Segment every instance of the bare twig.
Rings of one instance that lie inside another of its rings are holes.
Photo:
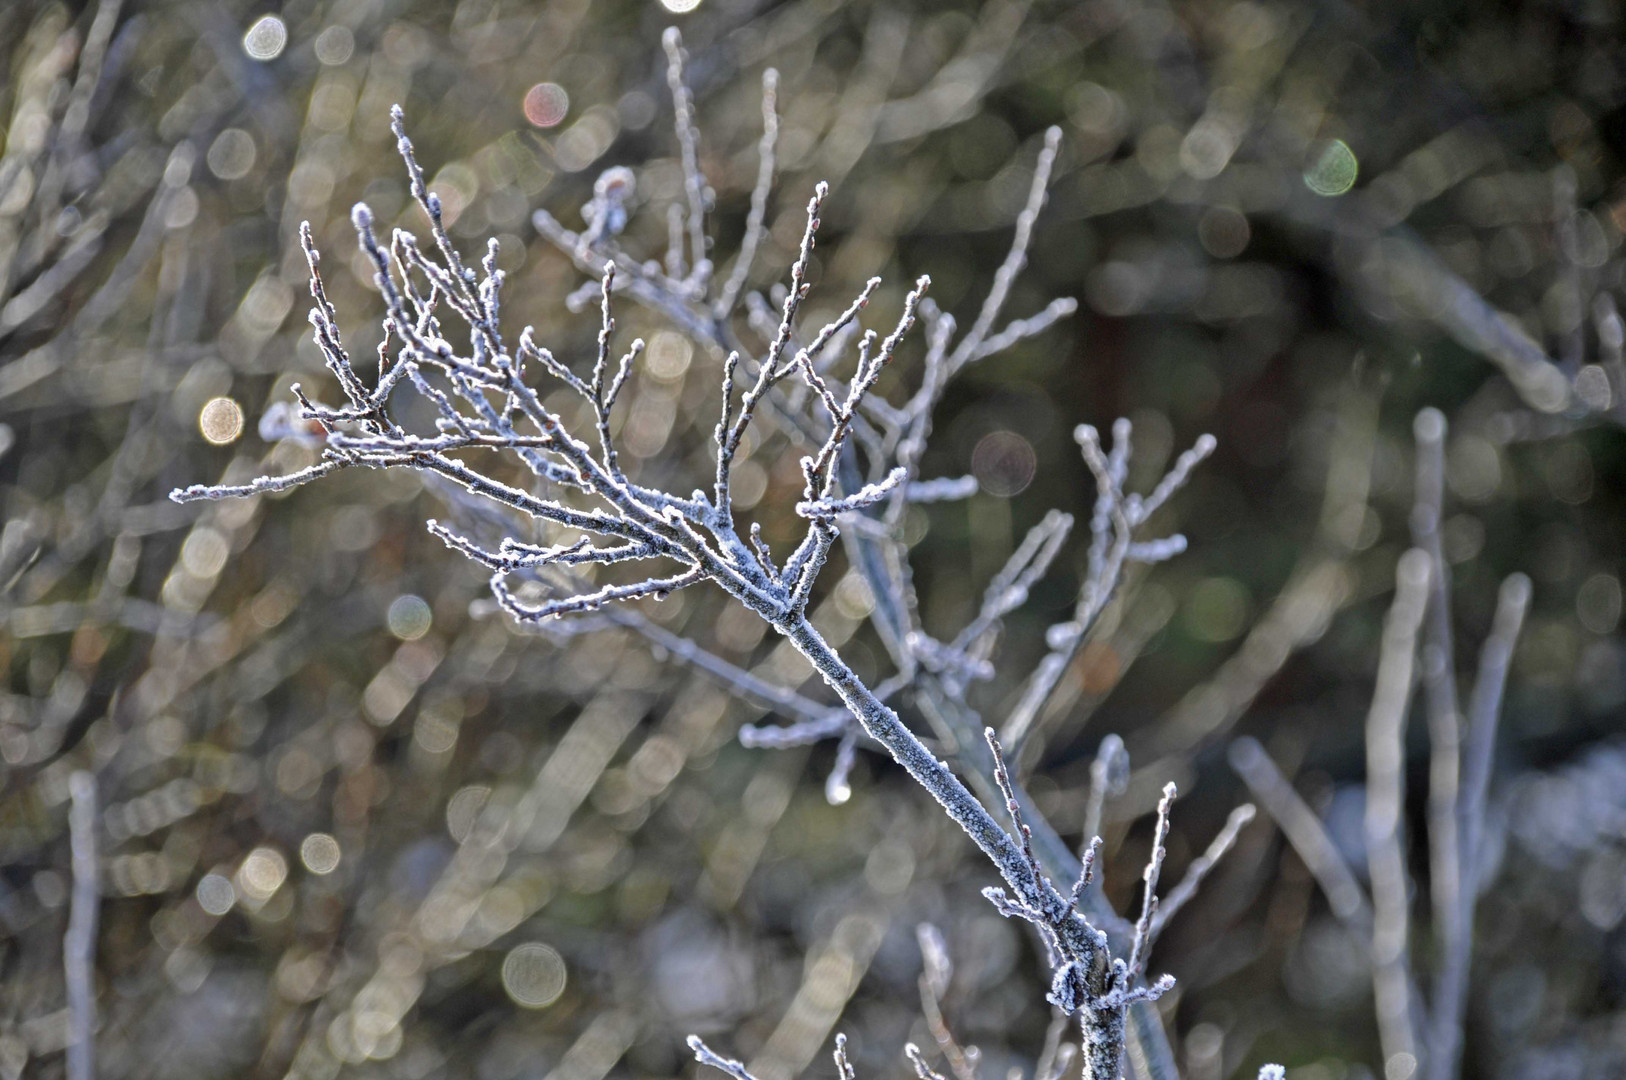
[[[69,788],[71,800],[69,815],[73,884],[68,929],[63,944],[69,1018],[67,1073],[69,1080],[93,1080],[95,1069],[94,1039],[96,1020],[94,977],[100,893],[96,837],[97,795],[95,776],[83,770],[71,774]]]
[[[1396,595],[1385,624],[1375,689],[1366,725],[1367,795],[1365,828],[1372,889],[1373,924],[1372,941],[1374,992],[1386,1072],[1395,1077],[1408,1077],[1418,1064],[1418,1031],[1414,1028],[1409,969],[1409,890],[1401,826],[1404,810],[1404,730],[1411,691],[1417,636],[1428,599],[1430,572],[1427,553],[1413,548],[1403,555],[1396,570]]]
[[[1192,898],[1207,876],[1233,845],[1242,828],[1252,821],[1256,813],[1253,804],[1243,804],[1232,811],[1220,832],[1201,856],[1190,865],[1177,887],[1164,898],[1153,920],[1149,935],[1155,940],[1169,920]]]
[[[1461,886],[1454,898],[1459,907],[1443,945],[1442,967],[1437,979],[1429,1046],[1429,1065],[1431,1080],[1449,1080],[1457,1074],[1466,1011],[1474,910],[1483,881],[1480,839],[1502,701],[1510,660],[1530,601],[1531,583],[1523,574],[1513,574],[1502,583],[1491,633],[1482,647],[1479,669],[1470,700],[1463,787],[1459,805]]]
[[[1459,897],[1462,886],[1461,851],[1458,833],[1458,807],[1461,766],[1460,735],[1461,720],[1457,694],[1450,600],[1450,571],[1439,534],[1443,515],[1445,418],[1438,410],[1430,408],[1420,411],[1413,425],[1417,444],[1416,489],[1411,526],[1414,544],[1428,556],[1430,584],[1421,666],[1430,741],[1430,763],[1427,811],[1430,864],[1429,882],[1435,933],[1442,947],[1460,934],[1456,924],[1462,910]],[[1433,999],[1440,1001],[1447,964],[1439,964]],[[1436,1058],[1429,1056],[1433,1080],[1449,1080],[1439,1072]]]
[[[1126,790],[1129,777],[1129,760],[1121,738],[1114,733],[1108,733],[1103,739],[1090,766],[1090,781],[1082,832],[1086,845],[1100,834],[1105,802],[1111,796],[1120,795]]]
[[[962,1047],[954,1037],[942,1013],[942,997],[946,993],[952,973],[952,965],[940,931],[928,922],[917,925],[917,937],[923,957],[923,969],[919,982],[922,1011],[928,1028],[957,1080],[976,1080],[978,1056],[976,1047]]]
[[[1002,913],[1036,925],[1052,956],[1051,1000],[1082,1024],[1087,1077],[1116,1080],[1128,1043],[1155,1080],[1171,1055],[1144,1007],[1173,985],[1167,977],[1142,986],[1173,789],[1161,807],[1143,908],[1125,959],[1111,959],[1106,933],[1080,911],[1081,902],[1117,934],[1121,923],[1086,885],[1092,848],[1070,892],[1057,890],[1036,852],[1020,794],[990,729],[987,758],[974,756],[974,779],[999,791],[1012,824],[1008,832],[901,720],[886,700],[908,685],[946,706],[946,693],[983,670],[1000,618],[1022,601],[1059,549],[1067,521],[1054,516],[991,584],[983,614],[949,646],[919,633],[896,515],[912,491],[937,492],[917,475],[918,451],[947,371],[988,351],[986,340],[1025,254],[1057,143],[1051,134],[1014,244],[971,338],[949,363],[952,321],[924,301],[929,278],[918,279],[890,332],[859,335],[855,368],[843,385],[826,351],[847,342],[879,279],[808,341],[796,326],[827,186],[817,185],[777,322],[757,320],[769,340],[761,357],[745,356],[723,319],[703,303],[709,269],[703,225],[707,194],[699,168],[680,40],[673,31],[666,40],[687,194],[687,268],[681,231],[670,273],[630,261],[614,250],[610,222],[577,238],[538,218],[538,226],[599,278],[599,345],[590,380],[577,377],[525,332],[510,349],[498,319],[502,275],[490,246],[477,275],[456,252],[397,110],[393,125],[414,196],[429,220],[431,246],[400,230],[383,246],[365,204],[352,212],[358,240],[384,300],[395,363],[370,387],[350,364],[317,274],[314,244],[308,245],[317,343],[347,400],[334,408],[297,394],[301,416],[324,430],[322,461],[298,473],[173,492],[176,501],[227,498],[292,487],[342,467],[411,468],[449,481],[469,499],[485,500],[567,535],[563,541],[510,537],[493,548],[433,523],[430,531],[491,573],[491,594],[510,617],[533,624],[710,581],[764,620],[809,662],[840,699],[842,710],[810,704],[624,613],[612,616],[745,694],[792,712],[807,733],[842,737],[829,789],[838,802],[860,730],[887,750],[995,864],[1005,885],[987,893]],[[608,417],[639,350],[636,344],[611,371],[612,300],[622,291],[665,312],[727,354],[714,490],[685,496],[640,485],[621,470]],[[1103,609],[1126,562],[1166,559],[1184,548],[1179,536],[1144,542],[1133,537],[1214,445],[1205,435],[1145,497],[1125,493],[1127,428],[1108,459],[1090,430],[1079,435],[1101,491],[1104,558],[1082,590],[1074,622],[1053,638],[1058,660],[1037,683],[1040,703]],[[812,589],[834,540],[848,527],[883,554],[871,584],[901,671],[874,689],[856,676],[808,618]],[[732,466],[750,424],[763,406],[788,417],[814,450],[801,460],[805,486],[795,511],[809,522],[799,546],[780,562],[756,529],[742,530],[732,510]],[[874,392],[918,318],[930,322],[926,387],[901,409],[882,403]],[[595,447],[572,433],[525,376],[528,360],[592,404]],[[541,484],[533,491],[493,477],[452,452],[475,449],[509,449]],[[539,572],[655,559],[675,567],[639,581],[599,583]],[[382,408],[393,391],[410,387],[434,407],[433,433],[404,430]],[[451,316],[469,326],[470,355],[460,355],[439,328]],[[743,1069],[694,1042],[697,1057],[744,1080]],[[736,359],[753,380],[736,407],[732,396]],[[802,398],[774,396],[793,372],[811,393]],[[976,1066],[968,1050],[953,1071],[964,1080]],[[568,500],[536,494],[556,487],[576,493]],[[799,415],[797,401],[812,401],[821,414]],[[1052,829],[1040,827],[1044,845],[1056,844]],[[786,728],[762,741],[791,741]]]
[[[1244,781],[1253,796],[1282,831],[1327,898],[1333,914],[1352,929],[1364,936],[1370,933],[1372,922],[1371,906],[1360,884],[1317,815],[1294,789],[1259,743],[1249,736],[1235,739],[1229,750],[1229,760],[1233,768]]]
[[[695,283],[703,287],[710,270],[704,226],[704,216],[708,195],[707,187],[698,165],[698,134],[693,122],[692,97],[684,80],[684,55],[681,36],[676,27],[669,27],[662,38],[669,59],[667,78],[674,105],[676,131],[680,147],[684,178],[684,189],[688,204],[687,227],[690,250],[691,275]]]
[[[699,1063],[709,1066],[725,1073],[736,1080],[757,1080],[739,1060],[722,1057],[711,1050],[698,1035],[690,1035],[687,1040],[688,1045]]]
[[[748,278],[759,246],[766,233],[764,222],[775,169],[775,153],[779,132],[777,104],[778,72],[769,67],[763,74],[763,133],[759,146],[759,170],[740,248],[733,267],[719,294],[715,309],[718,317],[726,317],[733,311]]]

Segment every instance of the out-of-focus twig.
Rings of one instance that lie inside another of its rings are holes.
[[[1386,1071],[1393,1076],[1409,1076],[1418,1064],[1419,1041],[1413,1018],[1409,958],[1409,886],[1401,825],[1404,813],[1404,733],[1412,686],[1417,637],[1428,600],[1430,570],[1427,553],[1413,548],[1402,556],[1396,570],[1396,595],[1385,623],[1375,688],[1366,723],[1367,786],[1365,832],[1372,889],[1372,953],[1374,993]]]
[[[1454,897],[1459,909],[1442,947],[1442,968],[1437,980],[1429,1047],[1429,1065],[1431,1080],[1452,1080],[1457,1074],[1465,1021],[1475,905],[1484,882],[1481,837],[1498,725],[1510,661],[1531,598],[1531,582],[1524,574],[1513,574],[1502,583],[1491,631],[1481,650],[1479,669],[1470,699],[1464,762],[1463,787],[1457,812],[1460,824],[1460,886]]]
[[[68,929],[63,945],[69,1016],[67,1067],[68,1080],[93,1080],[95,1073],[95,1046],[96,1009],[94,980],[100,891],[96,836],[97,790],[94,774],[77,770],[69,779],[70,806],[69,815],[73,883]]]

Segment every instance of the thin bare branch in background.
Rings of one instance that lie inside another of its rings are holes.
[[[773,183],[779,128],[777,105],[778,72],[771,68],[764,70],[762,85],[763,134],[759,146],[759,172],[751,197],[751,203],[739,252],[729,276],[719,293],[716,310],[719,317],[726,317],[733,311],[752,270],[758,248],[764,238],[767,207]]]
[[[98,820],[97,789],[94,774],[78,770],[69,777],[69,816],[73,882],[68,927],[63,946],[68,1002],[67,1074],[70,1080],[93,1080],[96,1072],[95,1037],[97,1018],[95,992],[95,970],[101,897],[96,830]]]
[[[1414,1026],[1415,1003],[1410,1000],[1410,887],[1404,847],[1404,731],[1412,687],[1417,637],[1427,604],[1431,574],[1427,554],[1415,548],[1403,554],[1397,567],[1395,598],[1385,623],[1379,663],[1366,729],[1368,779],[1365,828],[1372,893],[1373,924],[1372,941],[1374,991],[1386,1070],[1396,1076],[1410,1075],[1419,1063],[1419,1034]]]
[[[1460,804],[1456,809],[1460,826],[1462,884],[1454,898],[1460,907],[1442,947],[1443,957],[1437,985],[1430,1045],[1430,1075],[1437,1080],[1450,1080],[1458,1074],[1468,996],[1474,914],[1481,890],[1486,886],[1482,835],[1498,727],[1509,665],[1530,601],[1531,581],[1522,574],[1514,574],[1502,583],[1490,634],[1482,648],[1478,672],[1470,699]]]
[[[1372,923],[1371,906],[1361,885],[1317,815],[1303,800],[1257,741],[1243,736],[1231,744],[1229,755],[1231,764],[1247,785],[1250,792],[1283,832],[1326,896],[1334,914],[1364,936],[1370,934]]]
[[[1414,545],[1427,555],[1430,576],[1425,627],[1420,658],[1430,745],[1430,762],[1427,807],[1429,858],[1429,887],[1435,931],[1443,945],[1465,933],[1457,924],[1464,910],[1460,900],[1462,886],[1462,851],[1458,816],[1460,804],[1462,720],[1456,682],[1454,637],[1452,627],[1450,566],[1444,554],[1440,530],[1444,515],[1446,419],[1437,409],[1423,409],[1413,422],[1416,441],[1415,500],[1410,523]],[[1444,1000],[1447,963],[1439,963],[1432,999],[1437,1003]],[[1429,1055],[1431,1074],[1438,1080],[1450,1080],[1438,1071],[1432,1048]]]
[[[698,134],[693,121],[692,96],[684,80],[684,54],[681,36],[674,26],[665,32],[663,43],[668,56],[667,80],[674,103],[676,131],[681,152],[687,213],[683,219],[687,229],[689,248],[689,266],[694,282],[702,287],[710,273],[711,263],[707,253],[707,241],[704,230],[704,217],[709,193],[698,163]],[[680,269],[675,276],[683,275]]]
[[[926,922],[917,926],[917,938],[923,958],[923,969],[919,982],[922,1013],[927,1026],[957,1080],[976,1080],[979,1057],[976,1047],[962,1047],[954,1037],[942,1013],[942,1001],[952,977],[953,966],[941,933],[936,927]]]
[[[1090,766],[1090,783],[1082,833],[1086,845],[1100,834],[1105,803],[1109,797],[1122,794],[1126,790],[1129,777],[1128,755],[1119,736],[1110,733],[1104,737]]]
[[[1243,804],[1232,811],[1221,830],[1201,856],[1192,862],[1177,886],[1162,901],[1150,927],[1150,937],[1155,940],[1166,923],[1194,896],[1206,877],[1236,842],[1238,833],[1255,818],[1256,810],[1252,804]]]

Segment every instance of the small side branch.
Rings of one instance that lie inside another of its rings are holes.
[[[917,939],[922,953],[923,970],[919,980],[919,987],[922,1010],[928,1028],[957,1080],[977,1080],[978,1052],[975,1047],[962,1047],[952,1034],[942,1013],[942,1001],[952,977],[952,963],[940,931],[929,922],[917,925]]]
[[[1153,921],[1158,908],[1157,887],[1163,862],[1166,856],[1166,842],[1170,825],[1170,813],[1177,794],[1176,784],[1168,783],[1164,788],[1158,807],[1152,850],[1143,874],[1144,890],[1142,913],[1136,925],[1128,971],[1129,986],[1140,976],[1151,946]]]
[[[975,357],[987,353],[979,353],[1008,297],[1012,286],[1025,265],[1033,230],[1046,198],[1049,180],[1059,150],[1062,133],[1060,127],[1051,127],[1045,134],[1044,146],[1037,159],[1026,205],[1018,216],[1012,245],[1004,261],[996,273],[992,287],[973,325],[948,360],[948,374],[952,374]]]
[[[1087,844],[1099,835],[1106,801],[1109,796],[1120,795],[1126,790],[1129,777],[1129,758],[1121,737],[1113,732],[1104,737],[1090,766],[1090,784],[1083,824],[1083,836]]]
[[[1255,818],[1257,812],[1252,804],[1243,804],[1232,811],[1222,829],[1202,855],[1192,863],[1176,888],[1164,899],[1152,921],[1150,936],[1155,941],[1168,921],[1191,899],[1208,875],[1234,844],[1241,830]]]
[[[704,217],[708,193],[705,181],[698,164],[698,133],[693,122],[692,96],[684,80],[684,53],[681,36],[675,26],[664,31],[663,42],[668,58],[667,81],[674,105],[676,132],[680,147],[684,178],[684,189],[687,201],[687,229],[690,251],[691,281],[702,290],[711,267],[706,252]]]
[[[741,1061],[725,1058],[711,1050],[698,1035],[691,1034],[687,1039],[687,1043],[699,1063],[719,1070],[727,1074],[735,1080],[756,1080]]]
[[[767,231],[764,225],[768,200],[774,179],[776,147],[779,133],[779,120],[777,107],[778,72],[769,67],[763,72],[762,95],[763,133],[759,146],[759,169],[740,249],[731,273],[720,291],[715,310],[718,318],[725,318],[732,312],[747,281],[759,246]]]

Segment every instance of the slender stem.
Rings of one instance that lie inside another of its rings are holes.
[[[1369,934],[1372,923],[1371,906],[1358,880],[1320,819],[1293,787],[1260,744],[1253,738],[1245,736],[1234,741],[1229,751],[1230,765],[1244,781],[1250,792],[1281,830],[1326,897],[1333,914],[1349,928],[1363,935]]]
[[[1015,890],[1025,893],[1036,888],[1032,872],[1012,838],[965,787],[944,762],[934,757],[889,707],[882,703],[846,664],[802,614],[776,627],[809,662],[846,704],[872,738],[881,743],[910,776],[938,801],[950,818],[960,825]]]
[[[762,83],[763,91],[762,106],[764,131],[759,146],[759,173],[751,198],[751,204],[740,249],[733,268],[720,293],[715,309],[718,317],[727,317],[732,311],[748,279],[757,250],[767,231],[764,226],[768,199],[771,191],[775,167],[775,149],[779,133],[779,120],[776,106],[778,82],[778,73],[774,68],[764,70]]]
[[[1409,969],[1409,893],[1401,826],[1404,810],[1404,735],[1412,685],[1417,637],[1427,601],[1430,576],[1427,554],[1413,548],[1403,555],[1397,568],[1395,597],[1386,621],[1373,700],[1366,723],[1367,795],[1365,828],[1373,906],[1372,955],[1375,1004],[1386,1075],[1395,1080],[1406,1080],[1416,1071],[1418,1038],[1413,1024]]]
[[[1454,936],[1447,939],[1435,998],[1429,1063],[1431,1080],[1451,1080],[1457,1075],[1466,1013],[1468,979],[1471,965],[1473,916],[1484,870],[1479,864],[1481,828],[1494,755],[1496,734],[1511,655],[1530,601],[1530,580],[1522,574],[1515,574],[1503,581],[1491,633],[1483,645],[1478,673],[1470,700],[1463,788],[1460,809],[1463,886],[1456,898],[1461,910],[1453,923]]]
[[[95,829],[97,814],[97,795],[95,777],[87,771],[73,772],[69,784],[71,802],[69,816],[72,876],[73,882],[68,929],[64,941],[64,961],[69,1017],[69,1039],[67,1047],[67,1080],[92,1080],[95,1072],[94,1035],[96,1020],[94,974],[100,894]]]
[[[669,89],[673,99],[676,131],[679,142],[684,175],[684,189],[688,205],[687,223],[692,273],[702,281],[707,267],[704,215],[707,191],[704,178],[698,165],[698,133],[693,124],[693,98],[684,80],[684,55],[681,36],[676,27],[669,27],[663,36],[663,43],[669,59],[667,75]]]
[[[960,696],[949,695],[937,679],[927,674],[920,678],[915,699],[932,722],[959,747],[958,762],[982,799],[995,802],[1001,797],[993,776],[995,762],[986,741],[974,735],[981,721]],[[1173,1052],[1156,1004],[1139,999],[1128,1006],[1123,1045],[1127,1074],[1133,1080],[1179,1080]],[[1031,832],[1033,849],[1047,876],[1056,881],[1077,881],[1082,870],[1079,854],[1064,840],[1037,808],[1018,779],[1011,779],[1012,790]],[[1113,910],[1101,889],[1085,889],[1080,894],[1079,911],[1107,936],[1109,947],[1120,952],[1131,945],[1133,924]]]
[[[1428,555],[1430,583],[1422,659],[1422,672],[1430,746],[1430,758],[1427,815],[1430,864],[1429,887],[1434,920],[1433,933],[1443,957],[1437,968],[1433,999],[1437,1004],[1448,992],[1449,965],[1443,962],[1444,951],[1464,933],[1461,926],[1462,856],[1458,825],[1461,762],[1461,718],[1456,681],[1450,598],[1450,569],[1444,555],[1440,532],[1444,500],[1444,464],[1445,418],[1437,409],[1427,408],[1418,413],[1413,427],[1417,445],[1416,488],[1411,527],[1414,543]],[[1430,1080],[1451,1080],[1455,1070],[1430,1048]]]
[[[1257,809],[1251,804],[1243,804],[1233,810],[1222,829],[1202,855],[1190,865],[1177,887],[1163,899],[1151,925],[1150,932],[1154,941],[1167,923],[1194,895],[1207,876],[1234,843],[1242,828],[1254,819]]]
[[[1363,938],[1371,936],[1374,919],[1373,910],[1364,891],[1321,820],[1297,792],[1257,741],[1245,736],[1233,741],[1229,753],[1230,765],[1244,781],[1259,804],[1276,823],[1327,898],[1331,911],[1353,935]],[[1415,1015],[1423,997],[1411,979],[1407,994],[1413,1013],[1413,1027],[1422,1027]]]

